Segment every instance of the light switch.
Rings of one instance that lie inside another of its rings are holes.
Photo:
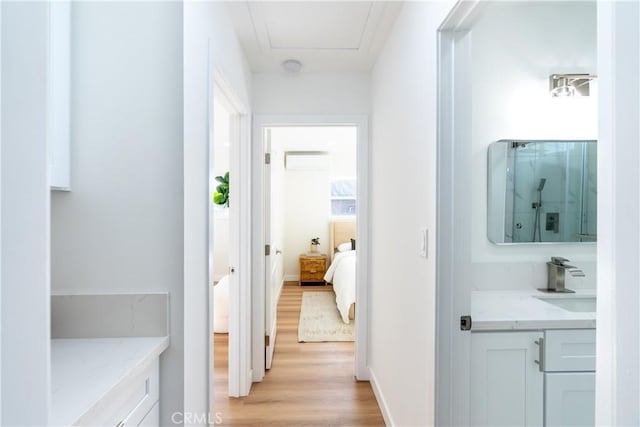
[[[421,228],[420,231],[420,244],[419,255],[425,258],[428,258],[428,229],[426,228]]]

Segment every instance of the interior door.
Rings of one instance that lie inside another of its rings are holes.
[[[272,229],[271,224],[272,220],[271,197],[272,178],[271,155],[271,129],[266,128],[265,131],[265,154],[264,175],[265,213],[264,218],[265,224],[265,240],[266,244],[265,251],[265,368],[270,369],[272,364],[277,328],[277,307],[274,307],[272,302],[274,298],[273,291],[273,285],[275,280],[274,273],[276,265],[275,261],[276,255],[272,243]]]
[[[268,248],[265,252],[265,320],[266,329],[265,334],[265,368],[270,369],[272,363],[277,332],[277,307],[283,284],[284,274],[284,261],[281,249],[284,245],[284,214],[283,210],[284,176],[284,159],[282,151],[274,148],[272,138],[272,130],[267,128],[265,138],[265,206],[265,238]]]

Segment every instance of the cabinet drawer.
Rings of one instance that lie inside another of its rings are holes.
[[[105,425],[122,427],[127,426],[137,426],[153,408],[159,398],[159,360],[155,359],[148,367],[116,387],[89,412],[79,419],[74,425],[84,425],[88,426]]]
[[[304,272],[314,273],[319,272],[324,272],[325,268],[325,264],[324,260],[303,260],[301,263],[301,270]]]
[[[544,367],[546,372],[595,371],[595,329],[587,330],[549,330],[545,332],[544,355]]]
[[[305,281],[323,281],[324,277],[324,271],[320,271],[322,272],[313,273],[305,272],[301,272],[300,279],[300,281],[304,282]]]

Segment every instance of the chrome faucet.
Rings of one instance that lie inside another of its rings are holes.
[[[547,288],[542,288],[538,290],[545,292],[566,293],[573,293],[575,291],[565,288],[565,272],[568,271],[573,277],[586,277],[583,271],[573,266],[566,264],[569,260],[561,257],[551,257],[551,261],[547,262],[548,278]]]

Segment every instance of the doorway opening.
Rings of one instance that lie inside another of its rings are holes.
[[[489,156],[491,145],[509,135],[514,141],[596,139],[598,116],[596,90],[588,97],[564,98],[551,96],[549,85],[550,74],[556,71],[594,75],[597,69],[596,3],[542,2],[461,2],[454,8],[439,30],[438,116],[437,261],[436,425],[557,425],[594,425],[594,364],[580,367],[572,364],[563,368],[581,374],[568,376],[566,382],[544,363],[545,352],[557,341],[554,328],[567,328],[567,340],[578,340],[590,358],[595,350],[595,312],[585,315],[581,333],[561,322],[550,327],[535,316],[546,309],[535,305],[540,288],[547,287],[547,261],[560,253],[588,272],[566,287],[594,293],[596,246],[559,241],[550,246],[531,238],[525,244],[500,244],[490,238],[495,229],[506,231],[535,225],[540,212],[551,219],[565,218],[563,228],[569,223],[558,208],[564,201],[564,163],[547,165],[539,155],[529,164],[532,180],[529,184],[517,177],[524,189],[516,197],[538,196],[543,189],[558,192],[552,196],[543,194],[526,207],[532,222],[519,221],[510,228],[510,185],[517,179],[512,164],[496,162],[497,156]],[[515,305],[505,295],[519,295],[523,303],[511,319],[506,319],[506,309]],[[572,46],[572,57],[567,57],[563,48],[547,43],[560,36]],[[509,70],[507,78],[498,78],[495,69]],[[554,232],[552,221],[540,233]],[[495,405],[505,399],[513,403],[507,407]],[[554,148],[559,159],[568,155]],[[503,43],[505,33],[512,35],[508,43]],[[577,168],[572,168],[583,186]],[[504,177],[504,187],[495,183]],[[556,321],[555,313],[546,320]],[[543,172],[534,165],[544,165]]]
[[[293,127],[269,127],[264,129],[266,154],[270,157],[264,168],[265,196],[265,240],[270,248],[265,260],[266,370],[271,368],[278,331],[278,305],[283,289],[289,299],[301,300],[301,306],[285,324],[299,323],[297,336],[291,336],[295,342],[312,343],[344,342],[341,348],[353,355],[353,342],[355,338],[354,315],[356,271],[357,146],[357,128],[353,126],[297,126]],[[317,343],[306,346],[317,349]]]
[[[251,384],[249,360],[250,348],[250,306],[242,303],[250,298],[250,188],[249,167],[240,161],[250,153],[249,120],[247,110],[220,72],[214,70],[209,104],[210,138],[208,158],[209,170],[208,213],[209,231],[208,235],[209,281],[209,332],[208,336],[209,356],[209,407],[212,414],[215,407],[214,401],[216,397],[227,396],[236,397],[248,395]]]
[[[214,376],[214,395],[228,395],[230,390],[229,383],[229,354],[230,322],[235,321],[229,317],[230,286],[237,286],[235,278],[231,272],[232,264],[232,251],[237,243],[235,234],[231,229],[232,216],[230,211],[231,199],[229,191],[231,171],[230,162],[231,142],[231,131],[233,111],[221,96],[214,96],[213,107],[213,140],[211,158],[212,166],[210,176],[210,185],[213,189],[211,217],[213,233],[213,238],[210,243],[211,272],[213,288],[213,316],[214,348],[213,356]]]
[[[367,380],[369,375],[366,362],[367,294],[367,280],[366,276],[368,255],[367,238],[368,220],[367,177],[367,133],[366,118],[342,117],[301,117],[257,117],[254,122],[254,143],[254,170],[265,171],[254,175],[253,188],[254,228],[254,248],[264,249],[253,254],[253,277],[265,279],[254,281],[253,296],[253,381],[262,381],[273,360],[278,331],[278,304],[281,295],[302,299],[302,313],[305,305],[313,306],[311,299],[315,296],[329,300],[333,305],[330,310],[340,324],[354,324],[354,364],[353,375],[360,380]],[[350,264],[339,259],[351,257],[352,273],[339,273],[352,278],[340,279],[332,275],[340,264]],[[350,297],[356,303],[351,312],[355,320],[349,319]],[[295,341],[307,341],[312,339],[299,335]],[[296,313],[297,325],[305,316]],[[359,250],[351,250],[351,238]],[[333,283],[333,287],[324,285],[324,279]],[[336,255],[338,245],[345,253]],[[335,286],[337,281],[352,284]],[[349,243],[348,254],[344,243]],[[341,292],[338,288],[351,288]]]

